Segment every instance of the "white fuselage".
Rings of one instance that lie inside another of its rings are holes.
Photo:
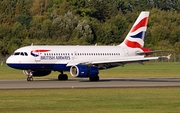
[[[34,67],[34,65],[41,64],[47,65],[49,64],[53,65],[54,64],[59,64],[59,65],[63,64],[67,66],[75,65],[88,62],[88,63],[93,62],[103,61],[103,64],[105,60],[106,61],[110,62],[110,60],[115,60],[122,59],[123,57],[124,60],[130,58],[137,56],[136,53],[137,52],[142,52],[142,50],[138,48],[137,49],[133,48],[124,47],[118,46],[27,46],[16,50],[13,55],[10,56],[7,61],[7,64],[13,64],[15,69],[17,64],[18,69],[21,69],[20,65],[22,65],[22,70],[30,68],[29,69]],[[32,64],[33,67],[27,66],[25,66],[30,64]],[[27,55],[24,54],[27,53]],[[44,68],[46,67],[45,65]],[[64,70],[67,71],[69,70]]]

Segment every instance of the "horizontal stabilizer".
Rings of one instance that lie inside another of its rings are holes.
[[[171,54],[167,55],[169,56],[159,56],[159,60],[160,59],[168,58],[166,59],[170,60]]]
[[[172,52],[172,50],[153,50],[155,51],[149,51],[143,52],[139,52],[135,53],[138,55],[147,55],[155,53],[164,52]]]

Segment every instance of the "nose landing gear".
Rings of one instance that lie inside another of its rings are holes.
[[[28,76],[27,79],[27,81],[33,81],[33,77],[32,76]]]
[[[31,70],[23,70],[23,72],[27,77],[27,81],[33,81],[33,74]]]

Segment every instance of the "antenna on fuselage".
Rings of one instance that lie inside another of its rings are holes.
[[[33,43],[30,45],[33,46]]]

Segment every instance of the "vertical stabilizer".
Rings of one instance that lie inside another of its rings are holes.
[[[130,31],[127,35],[125,39],[120,45],[121,46],[125,46],[133,48],[142,48],[144,45],[145,34],[146,34],[148,20],[149,16],[149,12],[145,11],[143,11],[143,13],[142,11],[132,27]]]

